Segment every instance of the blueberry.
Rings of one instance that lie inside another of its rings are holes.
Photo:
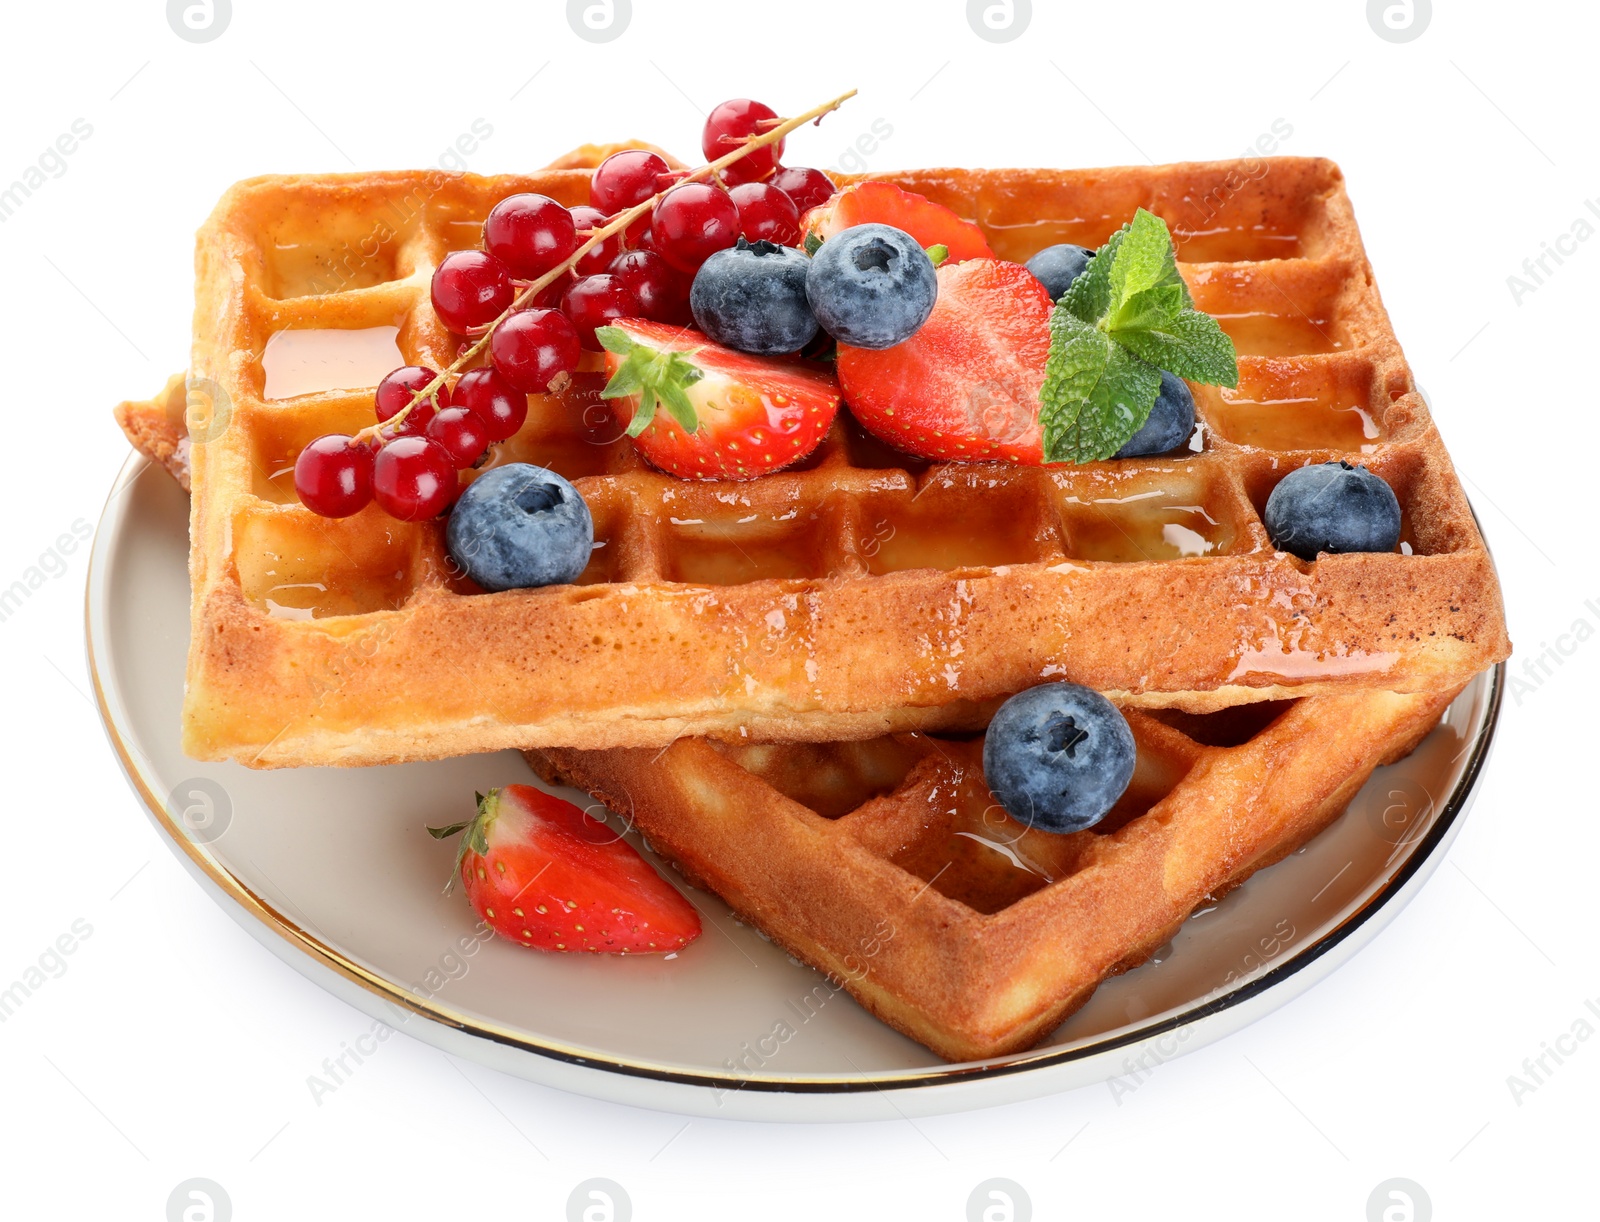
[[[842,343],[865,349],[886,349],[904,341],[918,330],[931,314],[937,295],[937,278],[933,263],[921,246],[905,231],[877,222],[851,227],[826,240],[811,259],[806,284],[809,303],[823,329]]]
[[[1059,244],[1044,248],[1027,261],[1025,265],[1028,271],[1044,284],[1052,300],[1058,300],[1095,254],[1094,250],[1071,244]]]
[[[984,744],[983,763],[988,786],[1010,815],[1025,825],[1047,832],[1064,833],[1079,831],[1100,821],[1118,801],[1133,776],[1137,751],[1132,732],[1120,711],[1100,694],[1078,685],[1058,681],[1023,691],[1006,701],[993,718]]]
[[[763,240],[750,244],[740,237],[737,246],[712,254],[697,272],[691,287],[690,304],[697,326],[713,340],[737,351],[767,355],[796,352],[814,337],[819,326],[806,297],[809,261],[802,251]]]
[[[1123,458],[1163,454],[1188,441],[1195,427],[1195,407],[1192,393],[1184,380],[1169,372],[1162,370],[1160,391],[1146,423],[1113,456]]]
[[[1320,553],[1393,552],[1398,544],[1402,518],[1397,498],[1387,482],[1363,466],[1353,466],[1343,460],[1302,467],[1290,473],[1277,485],[1266,502],[1264,522],[1275,548],[1311,561]]]
[[[576,580],[590,560],[593,543],[593,521],[587,505],[572,484],[554,472],[532,464],[516,463],[491,469],[474,480],[460,496],[447,522],[446,543],[454,563],[487,592],[570,583]]]

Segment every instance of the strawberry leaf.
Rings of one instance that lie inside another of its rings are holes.
[[[596,336],[607,350],[624,358],[600,394],[605,398],[632,397],[636,399],[633,415],[626,431],[630,437],[638,437],[654,419],[658,404],[663,404],[674,420],[690,434],[698,429],[697,413],[685,390],[705,375],[689,358],[690,354],[672,350],[659,350],[637,342],[618,327],[601,327],[596,329]]]
[[[696,411],[681,384],[671,380],[664,380],[658,388],[662,402],[669,413],[686,432],[693,433],[698,429],[699,423]],[[699,371],[695,369],[696,379],[700,376]]]
[[[442,840],[458,833],[465,833],[460,840],[451,875],[444,890],[444,894],[449,895],[461,874],[462,866],[469,851],[485,856],[488,852],[487,829],[493,822],[497,813],[499,790],[492,790],[486,795],[476,792],[477,812],[473,819],[439,827],[426,827],[427,832],[436,840]]]

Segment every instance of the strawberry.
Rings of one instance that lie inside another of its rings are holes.
[[[923,248],[942,245],[948,249],[947,262],[994,257],[981,228],[940,204],[887,182],[867,181],[847,187],[804,215],[801,222],[803,234],[822,240],[852,226],[870,222],[889,224],[909,233]]]
[[[723,347],[695,330],[628,318],[596,332],[607,351],[608,384],[602,393],[644,457],[666,472],[688,479],[753,479],[809,456],[830,429],[841,397],[836,379],[826,370],[793,361],[754,356]]]
[[[839,344],[837,367],[846,402],[861,425],[892,446],[925,458],[943,460],[1002,459],[1033,466],[1043,462],[1038,400],[1050,346],[1049,320],[1053,304],[1043,285],[1021,265],[990,258],[938,267],[938,296],[933,311],[920,330],[899,345],[875,351]]]
[[[428,830],[437,840],[463,831],[456,867],[475,910],[496,933],[522,945],[546,951],[632,953],[661,953],[679,950],[702,932],[696,909],[606,824],[572,804],[527,785],[512,785],[478,796],[478,813],[471,821]]]

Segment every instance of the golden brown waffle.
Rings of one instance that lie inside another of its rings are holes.
[[[180,374],[170,378],[164,388],[151,400],[130,400],[119,403],[113,412],[117,422],[136,449],[164,467],[187,492],[190,488],[189,443],[186,420],[186,378]]]
[[[447,251],[475,245],[488,208],[511,192],[536,190],[570,204],[587,200],[586,169],[492,178],[427,172],[260,178],[233,187],[200,233],[190,409],[206,415],[192,442],[192,630],[183,740],[192,756],[266,766],[385,763],[528,745],[658,746],[690,734],[824,742],[977,722],[995,699],[1048,678],[1069,677],[1131,704],[1203,709],[1369,686],[1413,692],[1457,684],[1508,653],[1500,596],[1488,554],[1381,306],[1337,168],[1324,160],[1278,159],[1100,171],[925,171],[883,175],[979,221],[1000,256],[1019,259],[1051,241],[1101,242],[1142,204],[1169,220],[1198,306],[1220,316],[1242,351],[1238,394],[1198,388],[1205,448],[1190,457],[1047,469],[925,464],[887,450],[842,419],[802,468],[742,484],[690,484],[647,469],[599,402],[600,373],[581,373],[565,396],[532,396],[528,426],[495,459],[537,461],[574,479],[594,514],[598,547],[578,586],[484,595],[451,572],[438,523],[400,524],[373,507],[343,521],[318,518],[295,502],[292,459],[312,437],[372,422],[370,388],[272,398],[263,358],[275,334],[397,328],[398,362],[444,367],[458,348],[430,309],[428,279]],[[1268,492],[1289,469],[1334,456],[1359,457],[1393,485],[1404,509],[1404,555],[1347,555],[1308,564],[1272,551],[1259,517]],[[124,405],[123,420],[162,443],[162,406]]]
[[[768,936],[848,989],[871,1013],[950,1060],[973,1060],[1026,1049],[1046,1036],[1108,977],[1139,965],[1172,936],[1192,912],[1295,849],[1336,818],[1377,765],[1402,756],[1433,726],[1450,696],[1356,691],[1206,715],[1127,713],[1139,747],[1137,772],[1121,802],[1097,827],[1067,836],[1027,829],[1006,815],[982,781],[981,742],[953,742],[917,734],[852,743],[732,746],[686,739],[665,750],[530,750],[528,760],[547,779],[585,789],[634,823],[657,849]]]

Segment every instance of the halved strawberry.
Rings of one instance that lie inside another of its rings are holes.
[[[847,228],[869,222],[888,224],[904,230],[925,248],[940,245],[948,248],[947,262],[994,257],[981,229],[945,206],[886,182],[864,181],[841,190],[802,217],[802,233],[823,240]]]
[[[719,345],[698,331],[628,318],[596,332],[607,351],[608,383],[603,393],[638,448],[651,463],[672,474],[691,479],[753,479],[809,456],[827,433],[837,412],[840,394],[837,381],[828,371],[793,361],[748,355]]]
[[[630,953],[664,953],[678,950],[699,936],[702,927],[696,909],[606,824],[570,803],[527,785],[512,785],[478,796],[478,813],[470,821],[428,831],[437,839],[464,831],[456,865],[473,907],[497,934],[520,944],[544,951]]]
[[[980,259],[938,268],[938,296],[933,311],[920,330],[899,345],[875,351],[839,344],[837,367],[846,402],[860,423],[885,442],[908,453],[939,460],[1003,459],[1034,466],[1043,462],[1038,402],[1050,346],[1049,319],[1053,303],[1043,285],[1021,265],[992,259]]]

